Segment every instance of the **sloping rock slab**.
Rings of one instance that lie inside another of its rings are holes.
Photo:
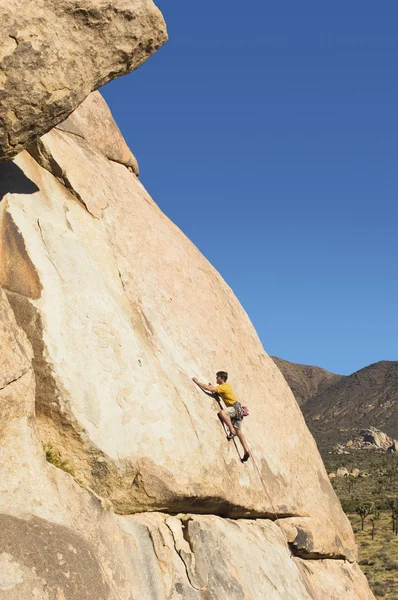
[[[272,521],[234,521],[212,516],[149,513],[132,516],[115,516],[107,502],[78,486],[73,477],[46,463],[34,423],[35,391],[33,372],[29,371],[0,390],[1,469],[0,474],[0,597],[4,600],[129,600],[136,598],[143,600],[217,600],[221,598],[262,600],[266,598],[273,600],[335,600],[335,590],[345,588],[348,600],[367,600],[372,598],[356,567],[336,561],[326,561],[321,569],[311,561],[296,561],[290,554],[282,531]],[[10,314],[5,320],[12,338],[21,340],[28,359],[29,345]],[[313,595],[313,589],[322,589],[322,596]],[[0,306],[7,308],[7,302],[2,296]],[[12,352],[12,342],[7,345]]]
[[[150,510],[216,514],[237,517],[296,517],[304,520],[294,525],[300,551],[315,555],[356,557],[352,530],[333,491],[315,445],[292,394],[275,364],[265,353],[251,323],[229,287],[180,230],[165,217],[136,178],[123,166],[110,161],[85,141],[57,130],[41,138],[48,160],[43,163],[50,172],[55,163],[69,185],[68,189],[24,152],[14,162],[39,191],[28,194],[8,193],[0,204],[0,222],[2,226],[0,274],[18,320],[27,333],[35,352],[37,418],[43,440],[61,449],[84,483],[110,499],[120,514]],[[192,374],[209,379],[218,368],[228,368],[237,395],[250,404],[251,414],[244,426],[261,475],[261,481],[252,461],[243,466],[233,444],[228,444],[215,412],[219,407],[191,383]],[[96,219],[86,210],[102,193],[108,205]],[[1,265],[13,261],[20,271],[11,275]],[[75,156],[80,156],[81,170],[69,169]]]
[[[151,0],[44,0],[0,0],[0,160],[8,160],[35,139],[66,118],[91,92],[112,79],[136,69],[160,47],[167,39],[165,24],[161,14]]]

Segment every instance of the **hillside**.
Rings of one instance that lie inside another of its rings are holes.
[[[382,361],[368,366],[348,376],[335,376],[316,367],[305,367],[284,361],[274,359],[278,365],[302,408],[307,424],[315,437],[321,450],[340,442],[344,443],[356,435],[360,429],[374,426],[394,438],[398,438],[398,361]],[[308,382],[302,381],[308,371]],[[318,388],[315,394],[311,393],[317,384]],[[329,378],[323,377],[323,373],[328,373]]]
[[[296,399],[300,406],[304,405],[307,401],[315,396],[327,388],[332,384],[344,378],[344,376],[334,374],[326,370],[319,367],[293,363],[277,357],[272,357],[284,376],[289,386],[292,390]]]

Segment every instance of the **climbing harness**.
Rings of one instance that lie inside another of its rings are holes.
[[[249,416],[249,410],[247,406],[242,406],[242,404],[238,401],[231,406],[234,408],[236,415],[236,419],[241,421],[244,417]]]
[[[236,442],[236,436],[234,436],[231,438],[234,444],[237,454],[242,462],[242,458],[240,454],[239,449]],[[216,394],[211,394],[213,397],[217,402],[219,406],[220,410],[224,410],[220,400],[219,396]],[[226,425],[221,421],[224,431],[228,440],[229,434]]]

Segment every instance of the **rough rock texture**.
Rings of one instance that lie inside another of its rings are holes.
[[[371,599],[375,600],[373,595],[368,588],[368,584],[363,574],[358,565],[352,565],[346,562],[326,560],[312,561],[302,561],[298,560],[303,574],[311,591],[312,600],[355,600],[359,598],[363,600]]]
[[[27,340],[26,336],[21,329],[17,327],[14,314],[8,302],[4,291],[0,289],[0,338],[1,342],[0,347],[0,391],[4,389],[12,383],[17,381],[32,369],[31,361],[32,357],[32,352]],[[6,409],[6,405],[2,405],[2,410]]]
[[[6,600],[126,600],[139,599],[322,600],[373,600],[366,581],[354,563],[356,552],[352,531],[342,511],[294,397],[273,361],[265,354],[252,325],[230,289],[187,238],[161,213],[135,176],[124,166],[106,158],[95,142],[80,133],[55,129],[9,164],[0,164],[0,286],[6,291],[0,297],[1,334],[7,342],[0,348],[2,393],[0,461],[0,526],[5,533],[0,541],[0,596]],[[249,403],[251,414],[244,426],[265,486],[264,488],[252,460],[242,466],[234,446],[227,443],[215,413],[218,405],[195,387],[190,376],[213,379],[216,368],[228,368],[237,395]],[[41,443],[50,444],[74,470],[75,478],[46,463]]]
[[[267,598],[274,600],[334,600],[345,585],[348,600],[373,600],[365,579],[356,566],[340,561],[301,561],[290,556],[282,531],[270,520],[228,520],[213,516],[149,513],[132,516],[115,516],[109,505],[75,483],[72,477],[46,463],[34,424],[34,380],[31,365],[31,349],[23,332],[18,327],[4,293],[0,292],[0,308],[2,337],[0,375],[2,383],[0,423],[1,433],[0,456],[2,467],[0,474],[0,597],[5,600],[130,600],[137,597],[143,600],[216,600],[220,598],[261,600]],[[15,365],[8,360],[13,356]]]
[[[127,145],[116,123],[113,118],[108,106],[99,92],[95,91],[89,95],[83,103],[64,122],[59,124],[58,128],[62,130],[79,136],[83,138],[93,146],[97,148],[103,155],[109,159],[122,164],[130,168],[138,177],[139,173],[138,162]]]
[[[161,14],[151,0],[59,0],[0,0],[0,160],[5,160],[13,156],[36,138],[63,120],[94,90],[108,81],[133,70],[139,66],[167,40],[165,24]]]

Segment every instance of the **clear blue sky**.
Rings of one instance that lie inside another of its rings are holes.
[[[345,375],[378,360],[398,360],[398,270],[398,76],[398,2],[350,1],[327,2],[207,0],[157,0],[168,24],[170,41],[139,70],[101,89],[141,168],[141,179],[162,209],[200,249],[231,286],[251,318],[267,352],[295,362],[317,365]]]

